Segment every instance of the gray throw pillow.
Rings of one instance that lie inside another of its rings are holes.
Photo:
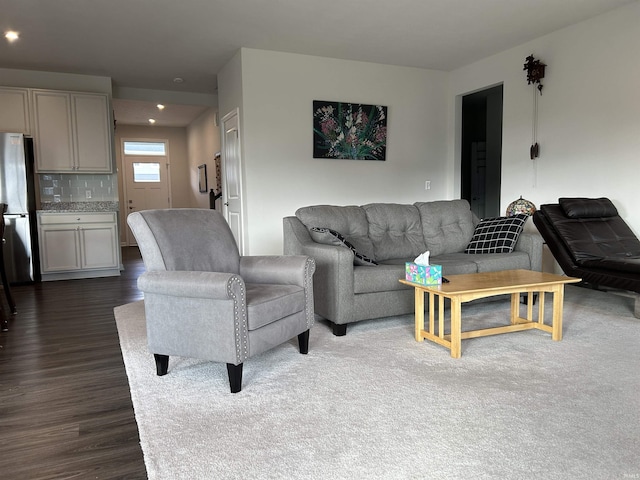
[[[312,227],[310,230],[310,235],[315,242],[328,245],[341,246],[348,248],[354,253],[354,265],[365,266],[374,266],[379,264],[376,261],[358,252],[355,247],[338,232],[327,228],[317,227]]]
[[[511,253],[515,246],[526,221],[529,215],[523,214],[518,214],[510,217],[500,217],[481,220],[476,227],[472,238],[464,253],[471,254]]]

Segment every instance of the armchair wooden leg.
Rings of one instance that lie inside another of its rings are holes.
[[[298,335],[298,340],[300,353],[303,354],[307,354],[309,349],[309,337],[310,331],[308,330]]]
[[[157,375],[160,376],[166,375],[168,370],[169,356],[165,355],[155,354],[154,355],[156,366]]]
[[[241,391],[242,383],[242,378],[243,364],[241,363],[237,365],[227,363],[227,368],[230,386],[231,393],[237,393]]]

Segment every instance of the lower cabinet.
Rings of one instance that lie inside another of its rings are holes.
[[[39,212],[38,219],[41,268],[43,281],[54,280],[111,276],[120,275],[120,261],[116,214],[111,212],[71,213],[57,213]]]

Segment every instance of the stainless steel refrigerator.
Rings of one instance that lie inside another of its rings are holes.
[[[7,276],[10,284],[23,284],[41,280],[40,272],[35,205],[35,184],[33,140],[19,133],[0,133],[0,203],[7,203],[7,210],[4,216],[5,228],[4,241],[2,245]]]

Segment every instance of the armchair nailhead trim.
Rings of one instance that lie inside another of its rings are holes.
[[[312,267],[315,267],[315,260],[311,258],[305,263],[305,287],[304,285],[305,298],[306,312],[307,326],[308,330],[312,326],[314,318],[314,308],[309,303],[309,294],[313,294],[312,289],[310,284],[312,277]]]
[[[227,284],[227,295],[234,300],[234,319],[235,341],[237,362],[242,363],[248,356],[248,344],[246,308],[240,312],[239,305],[246,305],[245,289],[240,279],[234,276]],[[233,284],[237,284],[240,285],[240,301],[233,292]]]

